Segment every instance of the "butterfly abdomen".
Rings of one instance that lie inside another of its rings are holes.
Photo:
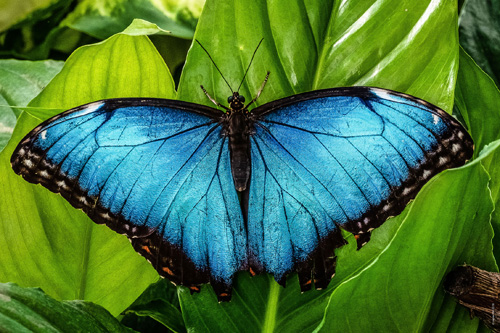
[[[227,132],[229,140],[229,144],[231,164],[231,169],[234,183],[236,190],[240,192],[245,190],[249,181],[251,166],[250,154],[249,123],[245,114],[240,112],[234,112],[229,117]]]

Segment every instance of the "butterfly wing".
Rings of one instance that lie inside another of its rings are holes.
[[[382,89],[361,87],[351,87],[318,91],[294,96],[264,105],[254,110],[255,132],[252,138],[252,171],[249,196],[248,231],[250,265],[258,271],[264,270],[273,273],[278,282],[283,282],[287,273],[296,269],[303,289],[307,289],[313,277],[317,287],[325,287],[335,272],[334,249],[344,244],[339,226],[355,234],[361,247],[368,239],[370,231],[380,225],[390,216],[398,215],[408,202],[431,177],[444,169],[461,165],[472,156],[473,145],[470,136],[457,121],[440,109],[414,97]]]
[[[227,138],[221,135],[222,128],[218,122],[222,113],[214,109],[184,102],[155,99],[120,99],[91,103],[63,113],[44,122],[25,137],[14,152],[11,161],[14,170],[30,182],[39,183],[53,191],[59,193],[77,208],[82,208],[96,223],[104,223],[114,230],[130,237],[135,249],[149,260],[161,275],[165,276],[175,283],[189,286],[194,289],[202,283],[212,282],[220,295],[228,290],[234,273],[246,265],[246,238],[240,206],[231,176]]]

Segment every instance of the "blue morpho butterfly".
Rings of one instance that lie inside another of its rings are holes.
[[[129,237],[136,251],[148,259],[160,274],[176,284],[186,285],[196,292],[201,284],[211,282],[220,300],[230,300],[232,281],[237,271],[247,270],[254,274],[268,271],[282,285],[288,273],[297,271],[302,290],[327,286],[335,271],[335,249],[345,244],[340,228],[354,233],[360,247],[369,239],[370,231],[379,226],[390,216],[398,215],[429,179],[444,169],[461,165],[472,156],[473,142],[464,128],[447,113],[425,101],[405,94],[379,88],[350,87],[319,90],[291,96],[248,110],[264,88],[269,74],[253,100],[244,106],[245,99],[236,91],[228,99],[229,107],[222,106],[205,92],[212,102],[224,108],[226,113],[206,106],[175,100],[144,98],[109,99],[82,105],[51,118],[35,128],[19,143],[11,159],[13,170],[31,183],[39,183],[67,199],[74,207],[83,209],[91,219]]]

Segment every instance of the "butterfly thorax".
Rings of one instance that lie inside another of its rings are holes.
[[[239,96],[237,92],[235,92],[232,97],[228,99],[231,109],[229,112],[226,128],[226,134],[229,139],[229,143],[231,163],[231,168],[234,184],[237,191],[244,191],[247,187],[249,181],[251,168],[250,153],[250,140],[249,136],[251,123],[248,118],[248,113],[246,112],[243,104],[244,100],[243,96]]]

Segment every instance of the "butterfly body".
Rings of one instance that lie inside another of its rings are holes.
[[[364,87],[352,87],[321,90],[296,95],[268,103],[248,111],[241,96],[233,95],[225,112],[205,106],[179,101],[159,99],[116,99],[90,103],[65,112],[40,124],[21,141],[11,158],[13,170],[32,183],[40,183],[52,191],[60,193],[74,206],[83,209],[91,219],[129,237],[136,251],[148,259],[161,275],[175,283],[198,289],[201,284],[211,282],[220,299],[229,299],[234,274],[241,270],[270,273],[283,285],[288,272],[297,271],[302,289],[327,286],[335,270],[335,249],[345,244],[339,228],[344,228],[357,236],[360,245],[367,241],[371,230],[402,211],[407,203],[430,178],[446,168],[460,166],[472,156],[473,144],[469,135],[456,120],[435,106],[414,97],[384,89]]]
[[[250,136],[253,126],[248,113],[238,110],[231,109],[227,119],[227,126],[225,126],[225,131],[229,141],[229,145],[231,161],[231,169],[235,187],[237,191],[241,192],[246,189],[249,181],[251,168],[250,151]]]

